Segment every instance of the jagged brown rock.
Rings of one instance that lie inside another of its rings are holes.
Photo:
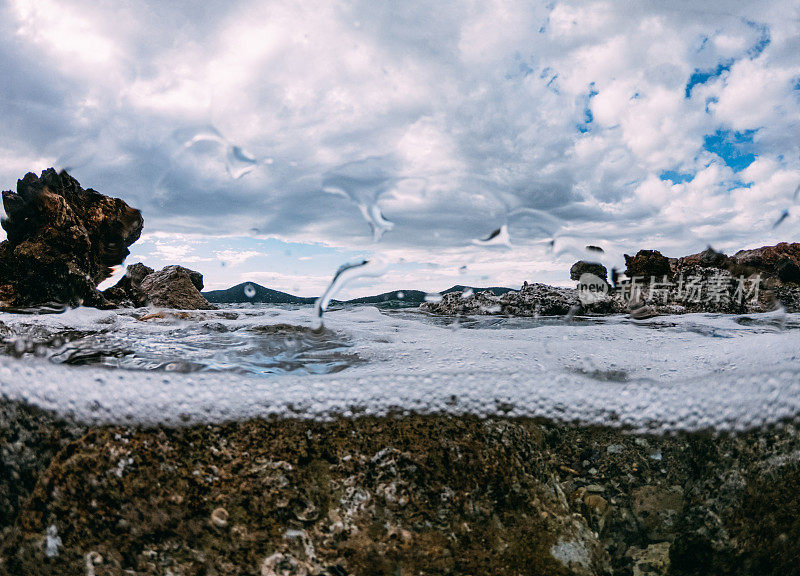
[[[579,280],[584,273],[589,273],[598,277],[602,280],[607,280],[607,271],[606,267],[599,263],[593,262],[589,262],[581,260],[572,265],[570,269],[570,278],[575,281]]]
[[[662,278],[664,275],[671,276],[671,268],[669,259],[656,250],[639,250],[635,256],[624,255],[626,266],[626,275],[631,278],[636,277],[650,278],[651,276]]]
[[[783,242],[773,246],[765,246],[755,249],[741,250],[732,256],[731,260],[737,265],[748,269],[752,272],[757,272],[766,277],[776,277],[781,275],[781,268],[789,265],[800,266],[800,243],[791,243]],[[792,275],[788,274],[786,279],[793,282]]]
[[[147,293],[142,289],[141,284],[145,277],[155,271],[142,263],[136,263],[127,267],[125,276],[118,281],[114,286],[103,291],[104,297],[118,306],[132,306],[136,307],[145,306],[148,301]]]
[[[203,309],[217,309],[205,299],[200,292],[203,287],[203,278],[201,273],[176,265],[170,265],[157,272],[148,273],[140,283],[141,291],[145,293],[149,304],[159,307],[188,310]]]
[[[92,189],[84,190],[76,180],[63,171],[59,174],[52,167],[38,176],[30,172],[17,183],[17,191],[2,191],[6,217],[2,223],[8,238],[0,244],[0,299],[7,306],[35,306],[47,303],[107,307],[112,306],[95,287],[112,274],[111,267],[122,263],[129,252],[128,247],[139,238],[143,225],[141,213],[120,199],[106,196]]]

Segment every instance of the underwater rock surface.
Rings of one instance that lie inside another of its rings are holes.
[[[235,423],[181,427],[86,427],[76,430],[45,416],[38,421],[52,436],[71,441],[56,454],[46,452],[21,482],[16,506],[3,519],[0,573],[17,575],[82,573],[88,562],[96,576],[115,574],[469,574],[549,574],[572,575],[627,574],[792,574],[800,544],[800,521],[795,513],[800,501],[800,436],[792,424],[728,436],[701,432],[669,436],[634,434],[617,429],[560,424],[542,420],[433,415],[346,419],[328,422],[247,420]],[[17,407],[1,433],[4,448],[15,436],[15,427],[29,429],[31,411]],[[36,447],[39,439],[24,435],[17,443]],[[3,460],[13,466],[25,451],[18,450]]]
[[[95,286],[111,275],[111,267],[120,264],[129,253],[128,247],[138,239],[143,227],[143,219],[140,212],[119,199],[106,196],[92,189],[84,190],[76,180],[63,171],[59,174],[51,167],[38,177],[31,172],[17,182],[17,191],[2,191],[4,207],[7,217],[2,223],[8,238],[0,244],[0,300],[10,306],[34,306],[49,303],[69,305],[83,304],[98,307],[111,306]]]

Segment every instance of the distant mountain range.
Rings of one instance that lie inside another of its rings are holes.
[[[244,282],[227,289],[202,292],[203,296],[211,303],[241,303],[250,302],[280,304],[313,304],[316,298],[312,297],[302,297],[267,288],[253,282]],[[397,290],[372,296],[363,297],[344,301],[332,301],[341,304],[373,304],[389,307],[415,307],[423,302],[427,293],[419,290]],[[513,289],[502,287],[475,288],[457,285],[440,293],[462,292],[469,289],[475,292],[487,290],[497,295],[505,294]]]

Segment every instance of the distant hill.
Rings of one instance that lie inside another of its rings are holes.
[[[508,288],[504,287],[495,287],[479,288],[469,287],[461,285],[456,285],[440,293],[445,294],[455,292],[464,292],[465,290],[470,289],[477,293],[478,292],[487,291],[491,292],[495,295],[499,296],[506,293],[511,291],[515,291],[515,289]]]
[[[284,304],[314,304],[315,298],[309,298],[296,296],[267,288],[252,282],[245,282],[224,290],[214,290],[201,293],[210,303],[239,303],[250,302]]]
[[[215,290],[202,293],[210,303],[240,303],[251,302],[281,304],[313,304],[316,298],[312,297],[301,297],[267,288],[252,282],[245,282],[224,290]],[[397,290],[376,295],[358,298],[345,301],[333,301],[340,304],[372,304],[390,307],[408,307],[417,306],[424,301],[426,292],[418,290]],[[490,291],[496,295],[501,295],[513,289],[502,287],[475,288],[457,285],[440,293],[462,292],[468,289],[478,292],[486,290]]]

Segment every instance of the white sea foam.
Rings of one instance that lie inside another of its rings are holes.
[[[702,428],[744,429],[795,417],[800,413],[800,315],[753,315],[748,317],[695,314],[636,323],[621,317],[576,322],[480,318],[478,327],[456,329],[442,320],[411,312],[388,314],[369,307],[332,311],[326,317],[326,326],[352,343],[350,350],[363,360],[336,374],[298,374],[290,372],[261,376],[231,372],[176,373],[57,365],[41,358],[0,356],[0,394],[88,421],[156,423],[208,422],[255,417],[325,418],[412,412],[543,417],[594,424],[612,424],[659,431]],[[103,327],[144,341],[168,334],[180,339],[176,326],[212,320],[234,331],[273,324],[311,325],[311,309],[241,308],[236,319],[225,318],[222,312],[203,313],[205,320],[139,322],[129,313],[76,309],[60,315],[35,317],[6,315],[0,319],[15,331],[36,322],[53,330],[88,330]]]

